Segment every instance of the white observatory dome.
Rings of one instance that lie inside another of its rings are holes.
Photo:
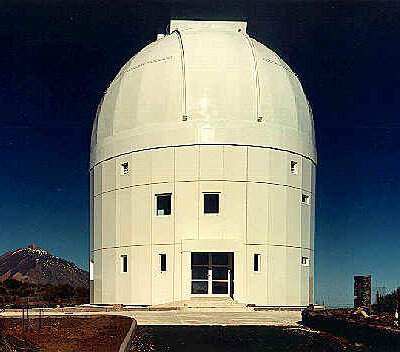
[[[170,33],[147,46],[125,64],[110,85],[99,107],[93,129],[91,149],[91,166],[108,158],[135,150],[174,145],[211,144],[226,144],[253,145],[290,150],[316,161],[316,156],[312,115],[308,102],[297,77],[284,61],[274,52],[247,35],[245,22],[171,21]]]
[[[245,22],[171,21],[169,35],[158,35],[156,41],[147,46],[126,63],[108,88],[99,106],[92,132],[90,176],[90,217],[91,303],[104,304],[153,305],[174,302],[183,302],[196,298],[224,297],[244,305],[300,307],[314,302],[314,235],[316,155],[312,113],[298,78],[275,53],[247,35]]]

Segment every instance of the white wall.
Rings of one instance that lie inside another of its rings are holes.
[[[91,249],[95,264],[94,277],[94,303],[157,304],[190,298],[190,252],[200,250],[214,252],[234,251],[235,275],[235,299],[246,303],[289,306],[306,305],[313,300],[313,243],[315,195],[314,191],[315,167],[311,161],[297,154],[271,149],[246,146],[220,145],[194,145],[132,152],[99,164],[92,170],[92,237]],[[204,196],[205,192],[217,192],[220,196],[220,214],[204,214]],[[156,216],[156,194],[171,193],[171,215]],[[167,272],[161,273],[159,269],[159,256],[162,252],[167,254]],[[253,272],[254,253],[261,254],[262,261],[261,272]],[[121,254],[128,254],[129,273],[121,273]],[[121,175],[121,165],[124,161],[129,163],[129,175]],[[310,266],[306,267],[301,264],[301,256],[307,256],[310,260]],[[298,172],[294,175],[290,169],[291,161],[297,162]],[[302,204],[302,194],[310,195],[310,204]]]

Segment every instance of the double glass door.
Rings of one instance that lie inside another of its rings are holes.
[[[192,295],[233,296],[233,253],[192,253],[191,258],[192,281],[191,290]]]

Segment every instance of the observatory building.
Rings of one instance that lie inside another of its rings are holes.
[[[110,84],[99,106],[92,133],[90,169],[91,191],[91,303],[149,305],[188,300],[194,297],[231,297],[238,302],[263,306],[305,306],[313,302],[314,272],[314,223],[316,154],[312,113],[298,78],[278,55],[246,34],[247,22],[197,21],[172,20],[167,35],[161,35],[128,61]]]

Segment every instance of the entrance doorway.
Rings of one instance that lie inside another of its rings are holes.
[[[191,269],[192,273],[191,292],[192,295],[201,296],[218,296],[233,297],[234,287],[233,253],[206,253],[191,253]]]

